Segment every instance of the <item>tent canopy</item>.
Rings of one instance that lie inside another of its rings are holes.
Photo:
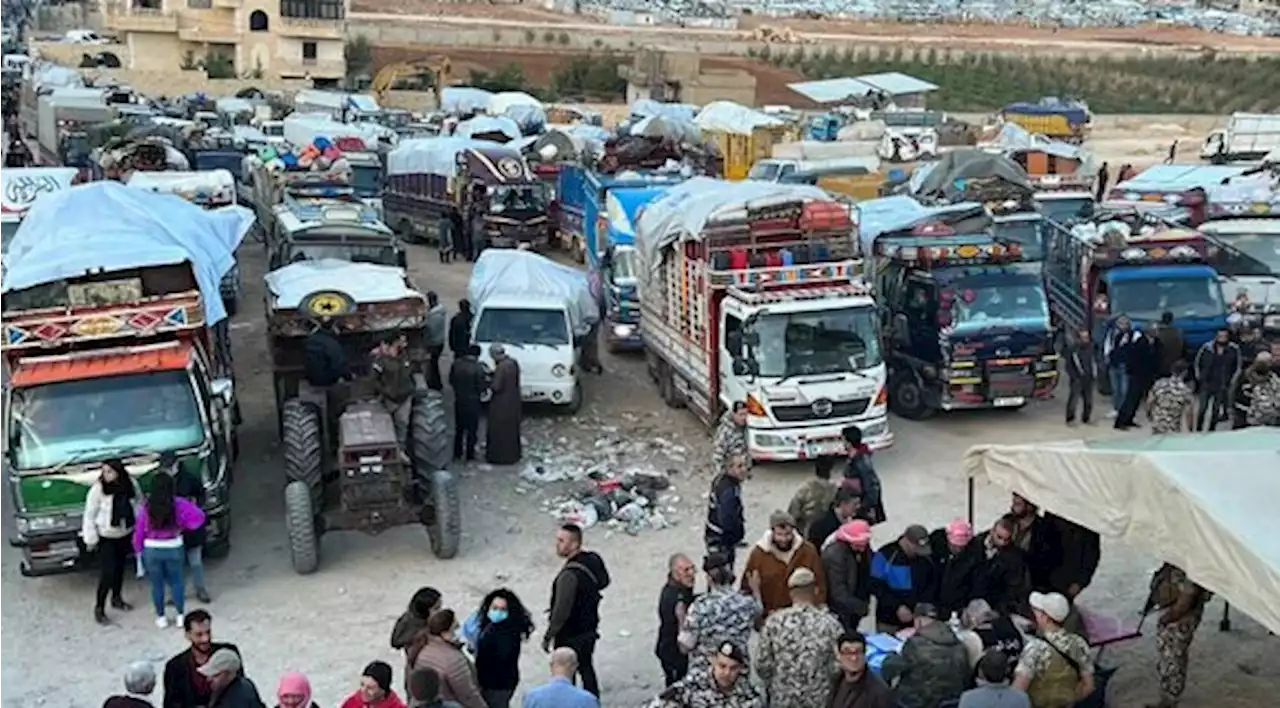
[[[974,446],[964,456],[968,477],[985,479],[1022,496],[1040,506],[1110,538],[1122,540],[1184,570],[1197,583],[1218,594],[1274,632],[1280,632],[1280,524],[1274,512],[1274,501],[1280,494],[1280,428],[1257,428],[1237,431],[1058,443]]]

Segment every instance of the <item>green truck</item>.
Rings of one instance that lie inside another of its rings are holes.
[[[191,262],[182,262],[104,271],[5,292],[3,304],[4,335],[0,347],[10,376],[4,399],[5,467],[17,530],[9,542],[22,551],[21,572],[28,577],[73,572],[93,561],[80,536],[84,499],[104,460],[118,457],[146,491],[163,453],[173,453],[182,467],[204,481],[209,555],[227,552],[230,536],[229,493],[237,450],[237,413],[226,339],[226,320],[207,327],[203,298]]]

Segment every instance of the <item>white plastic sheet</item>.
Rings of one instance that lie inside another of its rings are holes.
[[[823,190],[814,186],[747,181],[731,182],[704,177],[697,177],[671,187],[660,197],[649,203],[635,221],[636,244],[647,278],[661,263],[661,252],[673,243],[699,240],[704,226],[711,218],[728,216],[736,212],[745,212],[747,205],[775,200],[831,201],[832,197]]]
[[[695,118],[693,122],[700,130],[716,132],[750,135],[758,128],[779,127],[784,124],[781,120],[734,102],[726,101],[715,101],[704,107]]]
[[[492,94],[487,105],[487,112],[494,116],[506,114],[509,108],[516,106],[530,106],[538,108],[543,108],[543,103],[528,93],[517,91],[507,91]]]
[[[444,112],[463,115],[487,110],[494,93],[483,89],[463,86],[446,86],[441,93],[441,107]]]
[[[571,327],[576,335],[584,334],[599,318],[598,305],[589,288],[585,274],[581,271],[557,263],[541,255],[525,250],[489,248],[485,250],[475,264],[467,290],[468,298],[476,310],[487,299],[497,296],[522,297],[545,297],[563,300],[569,312]]]
[[[269,273],[265,277],[266,286],[274,298],[274,308],[296,309],[306,297],[316,292],[337,290],[350,296],[357,304],[366,303],[391,302],[409,298],[425,299],[422,294],[408,286],[405,279],[405,271],[399,267],[365,263],[358,263],[337,259],[320,259],[294,263]]]
[[[458,175],[458,166],[456,156],[463,150],[470,148],[491,148],[499,145],[495,142],[456,137],[431,137],[409,139],[401,142],[387,156],[387,175],[412,174],[436,174],[451,177]]]
[[[383,133],[382,127],[375,124],[361,123],[352,124],[342,123],[320,114],[295,114],[286,117],[283,122],[283,133],[287,142],[295,146],[304,147],[311,144],[318,138],[322,137],[332,141],[342,138],[356,138],[362,140],[369,147],[377,146],[378,139]]]
[[[253,223],[252,211],[236,206],[207,211],[177,197],[131,188],[111,180],[73,187],[41,198],[34,203],[14,237],[7,255],[4,293],[78,276],[95,269],[109,271],[191,261],[202,293],[207,321],[211,326],[226,317],[219,288],[220,280],[235,264],[235,250]]]
[[[521,136],[521,130],[514,119],[504,116],[489,116],[481,115],[459,123],[454,130],[454,137],[471,138],[476,135],[495,133],[504,135],[511,140],[518,140]]]

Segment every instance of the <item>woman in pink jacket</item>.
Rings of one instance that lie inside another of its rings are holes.
[[[197,529],[205,522],[205,513],[195,504],[174,494],[174,479],[167,474],[158,471],[152,478],[150,491],[146,501],[139,510],[133,536],[134,551],[141,556],[145,571],[149,579],[157,626],[162,628],[170,626],[165,614],[165,587],[168,586],[177,614],[174,626],[181,626],[185,607],[183,566],[185,558],[182,532]]]

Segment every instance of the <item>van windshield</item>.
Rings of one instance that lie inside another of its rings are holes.
[[[564,310],[509,308],[485,308],[480,315],[474,338],[476,342],[521,345],[537,345],[560,346],[572,343]]]

